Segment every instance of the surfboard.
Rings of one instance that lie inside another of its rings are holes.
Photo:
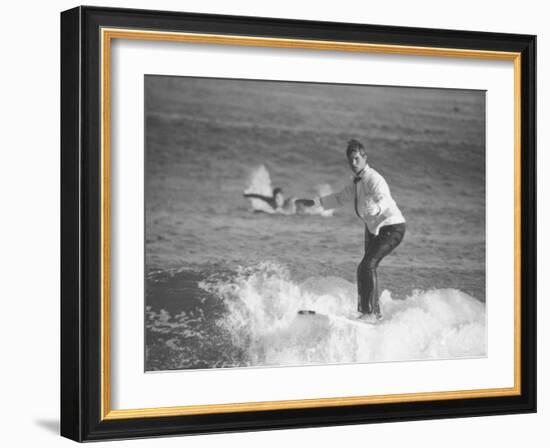
[[[346,316],[338,315],[327,313],[321,313],[314,310],[307,309],[297,311],[298,316],[301,316],[307,319],[327,319],[330,321],[334,321],[347,324],[365,326],[375,326],[380,322],[375,319],[371,320],[362,319],[358,317]]]

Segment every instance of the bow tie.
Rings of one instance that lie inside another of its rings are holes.
[[[354,184],[355,184],[361,180],[364,173],[365,169],[363,169],[358,173],[357,173],[353,179]]]

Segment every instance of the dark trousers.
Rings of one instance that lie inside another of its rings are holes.
[[[398,246],[401,242],[404,236],[406,228],[405,223],[382,226],[378,235],[372,234],[365,225],[365,252],[364,257],[358,267],[357,272],[357,277],[359,301],[358,308],[359,312],[366,314],[371,314],[380,315],[377,279],[377,268],[381,260]]]

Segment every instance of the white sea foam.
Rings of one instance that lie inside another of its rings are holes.
[[[334,213],[334,209],[325,209],[321,206],[315,206],[313,207],[308,207],[303,210],[305,214],[318,215],[325,217],[332,217]],[[332,189],[329,184],[321,184],[316,186],[316,192],[318,197],[326,196],[332,193]]]
[[[273,195],[273,189],[270,176],[268,170],[264,165],[261,165],[250,172],[247,186],[244,193],[251,193],[258,194],[269,197]],[[272,207],[263,200],[255,198],[251,198],[250,200],[254,210],[270,213],[274,213]]]
[[[317,194],[320,196],[325,196],[330,194],[334,192],[333,191],[330,185],[325,183],[326,184],[321,184],[316,187]]]
[[[203,282],[198,286],[219,296],[226,304],[228,313],[217,323],[230,331],[234,344],[246,352],[248,365],[290,365],[433,359],[486,356],[486,333],[485,304],[456,289],[442,289],[414,292],[404,300],[394,300],[386,289],[382,294],[380,300],[384,320],[375,325],[356,323],[343,318],[354,314],[356,307],[356,286],[342,278],[332,277],[312,277],[299,284],[292,281],[286,268],[274,263],[263,263],[252,268],[242,268],[232,280],[213,280]],[[296,314],[300,309],[312,309],[324,315],[304,316]]]

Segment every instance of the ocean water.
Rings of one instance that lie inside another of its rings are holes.
[[[359,86],[145,76],[146,117],[145,221],[146,225],[146,370],[317,364],[483,356],[486,352],[485,299],[485,93],[477,91]],[[340,189],[350,180],[344,151],[349,138],[359,138],[367,148],[370,164],[385,177],[407,221],[407,233],[401,245],[380,263],[379,276],[382,309],[385,319],[378,326],[354,325],[343,319],[356,309],[356,267],[363,255],[363,226],[350,207],[329,212],[289,215],[257,212],[258,205],[242,197],[244,191],[266,192],[270,187],[281,187],[286,197],[310,197]],[[298,316],[298,309],[313,308],[328,316]]]

